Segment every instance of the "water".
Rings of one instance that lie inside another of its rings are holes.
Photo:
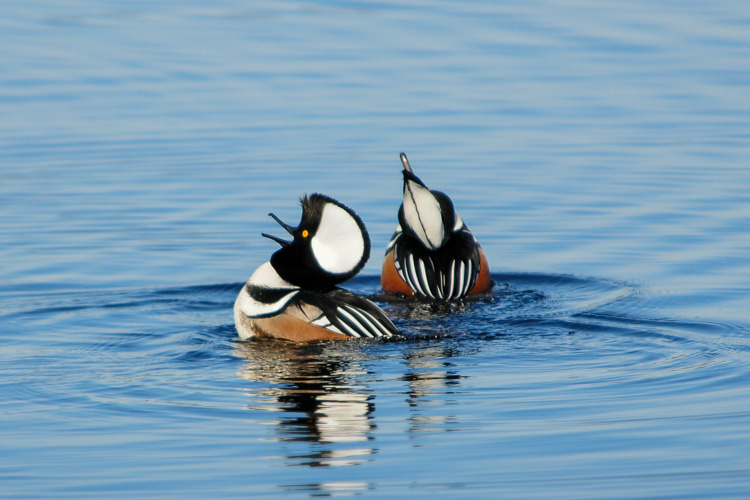
[[[343,496],[477,498],[746,498],[750,485],[750,233],[750,7],[741,2],[349,2],[133,2],[117,5],[84,1],[4,3],[0,10],[0,476],[3,498],[215,498]],[[260,233],[273,230],[270,210],[289,222],[299,219],[298,197],[320,191],[351,205],[368,225],[375,250],[363,273],[346,286],[362,294],[378,296],[379,258],[393,230],[400,193],[398,152],[406,151],[415,170],[431,187],[446,190],[488,254],[496,286],[490,298],[447,310],[381,301],[409,340],[300,345],[238,341],[232,322],[232,305],[240,285],[275,249]]]

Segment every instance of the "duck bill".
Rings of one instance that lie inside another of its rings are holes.
[[[278,243],[283,247],[285,247],[291,244],[293,242],[285,240],[284,240],[275,236],[265,233],[260,234],[264,237],[268,238]]]
[[[414,173],[411,167],[407,157],[405,153],[400,153],[400,158],[403,166],[403,170],[402,172],[404,180],[404,189],[406,192],[407,186],[407,182],[413,182],[427,189],[427,187]]]
[[[293,235],[295,230],[296,229],[285,223],[274,214],[272,213],[267,214],[273,218],[276,222],[290,234]],[[262,236],[270,239],[278,243],[283,247],[290,245],[293,241],[288,241],[272,235],[266,233],[262,233]]]
[[[412,172],[412,169],[405,153],[401,152],[403,153],[400,153],[400,159],[402,163],[403,167],[405,171]]]

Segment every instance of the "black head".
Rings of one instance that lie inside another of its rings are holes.
[[[279,275],[288,282],[305,289],[316,290],[327,290],[355,276],[368,260],[370,253],[370,240],[364,224],[354,211],[330,197],[320,194],[312,194],[301,199],[302,213],[301,221],[296,228],[286,224],[273,214],[268,214],[273,218],[294,238],[290,242],[264,233],[263,235],[278,242],[283,247],[272,255],[271,264]]]
[[[403,188],[403,202],[399,211],[399,222],[404,233],[419,241],[427,251],[433,251],[442,247],[450,238],[456,222],[456,216],[453,204],[447,195],[438,191],[431,191],[413,172],[405,154],[401,153],[400,157],[404,168],[402,172],[404,181]]]

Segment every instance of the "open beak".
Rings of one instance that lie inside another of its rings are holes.
[[[280,225],[292,236],[295,228],[294,228],[285,223],[272,213],[267,214],[271,217]],[[262,236],[270,239],[278,243],[283,247],[290,245],[293,241],[288,241],[266,233],[262,233]]]

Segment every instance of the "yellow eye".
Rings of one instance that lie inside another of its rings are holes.
[[[309,235],[308,229],[307,231],[306,229],[302,231],[301,235],[303,238],[307,238]]]

